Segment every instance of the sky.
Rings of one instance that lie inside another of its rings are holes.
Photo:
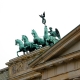
[[[65,35],[66,35],[76,27],[80,24],[80,0],[0,0],[0,69],[7,67],[5,64],[5,63],[9,62],[9,60],[14,58],[17,57],[16,53],[18,50],[19,49],[18,46],[15,45],[15,39],[21,39],[22,34],[23,35],[26,35],[28,37],[29,41],[33,41],[33,37],[30,30],[35,29],[39,36],[42,37],[44,34],[44,25],[42,23],[42,19],[38,16],[41,14],[45,11],[46,24],[48,28],[51,27],[52,27],[54,31],[56,27],[59,31],[62,39]],[[22,53],[18,53],[21,55],[22,55]]]

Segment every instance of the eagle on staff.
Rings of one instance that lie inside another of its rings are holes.
[[[44,11],[43,14],[39,15],[42,19],[42,23],[45,25],[46,24],[45,13]]]

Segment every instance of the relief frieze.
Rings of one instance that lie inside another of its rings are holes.
[[[19,62],[17,63],[12,65],[12,71],[11,69],[12,73],[13,74],[18,73],[19,72],[23,70],[24,70],[24,63],[23,62]]]

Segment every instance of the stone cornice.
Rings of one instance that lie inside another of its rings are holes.
[[[66,51],[67,49],[73,45],[78,41],[80,40],[80,24],[78,27],[73,30],[63,38],[57,43],[46,52],[43,54],[41,55],[43,56],[38,57],[35,61],[30,64],[28,64],[32,67],[33,67],[38,64],[41,63],[45,62],[46,61],[52,57],[54,57],[54,58],[59,55],[63,53],[62,52]]]
[[[0,73],[2,73],[6,71],[8,71],[9,68],[7,66],[6,68],[0,69]]]
[[[76,52],[71,53],[57,59],[53,60],[43,63],[40,64],[33,68],[34,71],[40,71],[47,68],[51,68],[49,67],[60,65],[60,64],[68,62],[72,60],[80,58],[80,51],[76,51]]]

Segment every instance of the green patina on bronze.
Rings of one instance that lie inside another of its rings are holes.
[[[39,45],[32,43],[34,42],[29,42],[28,37],[26,35],[22,35],[22,40],[24,43],[24,47],[27,47],[28,48],[30,52],[36,50],[34,49],[39,49],[41,47]]]
[[[52,27],[49,27],[50,31],[49,30],[50,36],[57,37],[59,38],[57,39],[61,39],[60,34],[57,28],[56,27],[54,32],[52,29]]]
[[[26,47],[25,49],[23,42],[21,40],[17,39],[15,41],[15,45],[19,45],[19,51],[17,51],[17,56],[19,56],[18,53],[19,52],[23,51],[24,55],[26,51]]]
[[[19,51],[17,51],[17,57],[18,55],[19,57],[18,52],[22,52],[21,51],[25,54],[25,52],[30,52],[45,46],[52,46],[56,43],[61,39],[60,34],[57,28],[56,27],[54,32],[52,29],[52,27],[49,27],[49,31],[48,32],[48,27],[46,25],[45,12],[43,14],[39,15],[42,19],[42,24],[44,24],[44,34],[43,38],[40,38],[35,30],[33,29],[31,33],[34,39],[33,38],[33,42],[29,42],[28,37],[26,35],[22,35],[22,41],[18,39],[15,40],[15,45],[17,45],[18,43],[19,47]]]
[[[46,42],[41,38],[40,38],[37,33],[33,28],[32,33],[32,34],[34,38],[33,40],[34,44],[42,45],[42,47],[47,46]]]
[[[39,15],[42,19],[42,23],[45,25],[46,24],[45,13],[45,11],[43,14]]]

